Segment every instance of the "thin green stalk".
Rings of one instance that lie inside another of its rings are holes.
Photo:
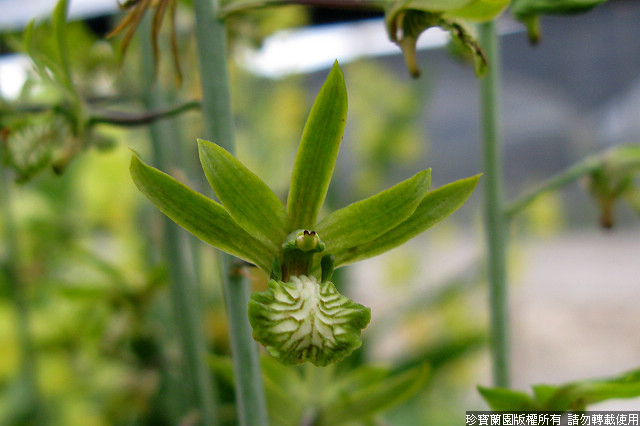
[[[268,419],[257,344],[252,338],[250,325],[248,319],[248,303],[250,288],[248,281],[232,264],[232,259],[221,252],[221,278],[229,322],[229,329],[234,369],[236,380],[236,401],[240,424],[254,426],[268,425]],[[218,0],[193,0],[196,22],[196,33],[202,89],[202,103],[205,128],[205,137],[234,153],[234,138],[230,88],[227,65],[225,25],[217,18],[220,6]]]
[[[505,206],[505,214],[506,218],[510,219],[518,213],[523,210],[537,199],[541,195],[549,191],[560,188],[576,180],[581,177],[591,173],[601,166],[601,158],[595,156],[586,158],[558,174],[546,180],[530,191],[520,196]]]
[[[268,418],[262,380],[261,368],[257,343],[252,339],[252,329],[248,319],[247,305],[251,290],[245,275],[242,270],[243,266],[236,264],[230,256],[220,253],[224,267],[224,275],[228,277],[228,287],[225,291],[225,301],[230,329],[230,340],[233,359],[237,408],[239,417],[239,424],[251,426],[268,425]]]
[[[176,325],[181,339],[184,366],[192,394],[186,397],[196,406],[202,424],[207,426],[217,424],[216,417],[215,395],[211,376],[207,361],[207,347],[203,325],[202,309],[198,295],[201,290],[194,276],[192,264],[190,265],[185,232],[169,219],[163,216],[164,226],[164,255],[167,262],[170,276],[170,290]],[[175,149],[176,137],[172,137],[176,127],[168,122],[153,122],[150,127],[154,161],[161,169],[168,170],[175,166],[174,153],[168,151],[171,146]],[[151,110],[158,108],[161,102],[158,90],[151,87],[150,82],[154,81],[155,69],[150,41],[145,39],[142,43],[144,102],[146,107]],[[143,25],[149,25],[149,19],[145,19]]]
[[[479,39],[486,53],[490,65],[487,75],[480,81],[480,116],[483,153],[485,193],[485,225],[487,242],[490,314],[490,342],[492,357],[493,381],[495,386],[509,387],[510,379],[509,330],[507,282],[506,277],[506,221],[503,211],[503,190],[500,137],[499,132],[499,95],[500,73],[499,42],[493,21],[479,25]]]
[[[231,96],[228,70],[226,65],[227,57],[225,25],[217,18],[219,6],[218,0],[193,0],[196,23],[196,35],[200,70],[202,93],[202,102],[203,114],[206,137],[233,154],[235,149],[233,122],[231,104]]]

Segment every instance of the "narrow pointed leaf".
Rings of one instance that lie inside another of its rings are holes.
[[[381,411],[405,401],[419,391],[424,384],[429,374],[429,369],[425,364],[401,373],[386,377],[368,386],[342,395],[333,402],[323,408],[315,424],[319,426],[334,426],[368,420]]]
[[[605,401],[609,399],[632,398],[640,396],[640,370],[634,370],[615,377],[600,379],[590,379],[573,382],[561,385],[539,385],[533,386],[535,399],[524,392],[501,388],[490,388],[478,387],[479,392],[493,410],[525,411],[530,410],[560,411],[573,410],[583,410],[589,405]]]
[[[374,385],[389,377],[392,372],[387,366],[385,366],[374,364],[363,364],[355,368],[345,371],[340,374],[332,378],[332,388],[336,393],[343,394],[347,394],[358,390],[367,387]]]
[[[326,244],[325,252],[330,254],[341,253],[351,247],[355,247],[369,242],[397,226],[412,215],[429,189],[430,181],[430,170],[426,170],[376,195],[352,204],[329,215],[316,226],[315,230]]]
[[[610,399],[633,398],[640,396],[640,370],[634,370],[621,375],[602,379],[588,379],[566,384],[558,387],[554,393],[546,399],[543,409],[557,410],[580,409],[589,405],[605,401]]]
[[[516,411],[535,410],[539,408],[535,401],[525,392],[497,387],[493,388],[489,388],[478,386],[478,390],[482,397],[492,410]]]
[[[143,163],[137,156],[133,156],[130,167],[130,173],[137,187],[155,206],[172,220],[185,229],[207,243],[224,251],[256,265],[266,271],[270,270],[270,264],[276,253],[260,241],[252,237],[235,222],[221,205],[186,186],[170,176],[154,168]]]
[[[378,255],[398,246],[419,234],[442,220],[454,212],[463,204],[473,191],[479,179],[479,175],[451,183],[426,194],[411,216],[396,227],[373,240],[361,245],[353,245],[333,253],[336,257],[336,267]]]
[[[68,90],[72,92],[74,91],[67,50],[66,41],[67,17],[68,11],[68,0],[59,0],[54,10],[52,23],[60,65],[64,74],[58,77],[64,78],[64,83]]]
[[[261,357],[261,363],[263,374],[265,381],[273,383],[273,386],[284,391],[290,390],[293,394],[291,399],[293,400],[297,399],[296,394],[303,392],[307,389],[307,384],[303,379],[298,370],[284,365],[272,357],[268,356]]]
[[[290,230],[299,229],[310,229],[315,222],[319,211],[323,204],[335,165],[346,121],[347,107],[347,98],[344,78],[336,61],[330,72],[315,101],[305,126],[295,161],[287,204],[287,210],[292,223]]]
[[[538,385],[532,385],[531,387],[533,391],[533,395],[535,400],[539,406],[544,407],[548,400],[556,393],[558,389],[558,385],[552,385],[540,384]]]
[[[252,236],[262,241],[276,251],[288,233],[289,221],[284,205],[267,185],[257,176],[249,170],[228,152],[216,144],[198,139],[200,158],[206,177],[223,205],[234,220]]]

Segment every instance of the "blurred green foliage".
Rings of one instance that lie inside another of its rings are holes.
[[[68,106],[67,91],[41,73],[31,74],[21,96],[1,111],[0,122],[6,130],[4,176],[23,182],[10,185],[10,203],[20,247],[17,265],[28,308],[29,329],[36,361],[38,399],[31,398],[20,372],[23,357],[9,283],[3,281],[0,287],[0,410],[7,424],[57,424],[61,425],[174,424],[195,421],[192,413],[182,412],[183,384],[177,381],[180,352],[172,322],[166,268],[160,255],[161,219],[152,213],[128,178],[129,147],[144,153],[151,149],[144,128],[119,128],[106,124],[92,124],[91,141],[73,152],[73,160],[59,177],[50,168],[64,148],[65,137],[54,133],[59,125],[68,135],[73,134],[68,118],[59,112]],[[425,85],[396,80],[392,71],[375,62],[362,61],[343,67],[350,78],[349,97],[352,102],[346,146],[356,166],[338,170],[327,200],[332,209],[341,206],[343,198],[363,197],[389,186],[400,175],[407,177],[427,148],[418,117]],[[291,77],[277,82],[257,77],[231,65],[239,157],[284,198],[300,133],[312,101],[311,78]],[[68,51],[73,87],[89,112],[107,110],[140,111],[139,60],[131,52],[118,72],[115,44],[96,38],[81,23],[72,23],[65,37],[74,41]],[[215,274],[207,262],[198,263],[204,282],[205,325],[211,351],[219,356],[229,355],[222,301]],[[291,7],[286,14],[263,12],[254,17],[233,17],[231,39],[257,42],[275,29],[306,22],[304,10]],[[202,126],[196,114],[186,114],[178,119],[180,151],[187,161],[173,171],[198,185],[202,178],[189,166],[197,162],[194,142]],[[482,339],[451,352],[440,352],[438,363],[430,362],[429,355],[450,343],[431,341],[426,347],[414,346],[407,362],[431,366],[430,378],[443,366],[483,346]],[[171,100],[199,98],[194,67],[185,67],[184,85],[176,88],[170,67],[163,66],[172,56],[164,55],[154,84],[165,88]],[[221,415],[224,424],[235,424],[232,390],[224,374],[216,379],[222,403]],[[55,51],[47,23],[34,26],[37,50],[45,56]],[[344,372],[360,375],[374,367],[365,367],[367,347],[338,366]],[[194,63],[189,31],[179,24],[178,31],[182,63]],[[370,376],[415,379],[416,374],[383,360],[385,374]],[[363,389],[365,396],[394,390],[383,384]],[[95,135],[110,141],[109,150],[96,150]],[[209,259],[210,247],[197,246],[196,258]],[[397,404],[426,388],[418,383]],[[342,391],[327,384],[328,397]],[[256,289],[264,285],[263,276],[255,276]],[[180,10],[178,22],[187,17],[187,10]],[[336,273],[336,285],[346,286]],[[437,316],[440,309],[436,303],[431,310]],[[135,38],[130,49],[139,48]],[[364,346],[378,345],[373,340]],[[374,101],[384,96],[384,103]]]
[[[552,411],[585,411],[589,405],[615,398],[632,398],[640,396],[640,370],[634,370],[614,377],[595,379],[587,379],[559,385],[552,385],[542,384],[532,386],[533,396],[521,391],[501,388],[493,388],[479,387],[479,391],[492,410],[501,411],[541,411],[545,410]]]
[[[1,194],[8,202],[12,215],[0,218],[0,261],[4,271],[14,268],[28,309],[27,324],[33,347],[38,392],[34,394],[23,374],[25,351],[21,340],[19,307],[9,274],[0,274],[0,425],[158,425],[191,424],[197,421],[193,413],[183,412],[185,385],[179,379],[180,351],[170,309],[167,267],[161,257],[161,220],[137,192],[127,173],[131,148],[144,154],[151,151],[146,129],[119,129],[107,124],[93,124],[90,132],[77,133],[78,123],[69,118],[69,106],[76,102],[91,113],[94,107],[137,112],[141,111],[140,56],[130,52],[118,71],[119,59],[114,42],[97,39],[81,22],[68,24],[65,38],[71,41],[67,53],[72,85],[63,86],[46,75],[58,60],[50,23],[33,26],[32,40],[46,72],[31,73],[17,101],[0,103],[3,178],[9,191]],[[483,273],[475,264],[456,279],[424,289],[420,260],[406,247],[378,259],[386,286],[401,294],[400,314],[393,314],[394,336],[383,329],[388,317],[373,318],[371,331],[361,350],[338,365],[338,372],[352,379],[363,371],[374,371],[367,379],[402,377],[408,371],[428,370],[383,418],[391,424],[451,425],[451,413],[484,406],[471,394],[483,360],[485,337],[478,326],[484,319],[476,301],[484,297],[476,287]],[[351,105],[343,149],[350,151],[337,170],[327,200],[331,210],[378,191],[419,166],[416,162],[426,157],[429,142],[418,121],[429,82],[400,80],[384,62],[372,60],[343,65]],[[257,77],[231,64],[239,158],[284,199],[300,131],[313,99],[313,77],[292,77],[278,81]],[[212,365],[220,395],[222,424],[236,424],[230,375],[226,364],[229,353],[224,311],[216,272],[210,266],[211,247],[197,246],[193,257],[204,283],[201,296]],[[177,32],[184,72],[183,84],[178,88],[164,53],[154,84],[165,91],[170,101],[200,98],[191,28],[191,9],[184,2],[178,9]],[[281,28],[306,24],[305,10],[293,7],[230,17],[230,39],[259,45],[265,35]],[[196,114],[186,114],[168,124],[177,129],[175,174],[205,189],[198,171],[195,138],[201,136],[202,123]],[[608,185],[620,175],[607,173],[595,176],[594,196],[621,196],[638,208],[637,185]],[[532,227],[544,232],[558,212],[547,203],[530,211]],[[301,376],[301,371],[280,365],[267,368],[266,379]],[[334,388],[324,382],[327,405],[335,392],[351,392],[357,387],[346,379]],[[60,159],[73,160],[59,177],[51,172],[52,166]],[[271,402],[277,411],[290,409],[288,397],[278,402],[272,386]],[[348,292],[347,271],[338,271],[333,280]],[[265,276],[252,274],[254,289],[265,289]],[[6,243],[10,230],[18,237],[16,254]],[[393,345],[394,353],[382,355],[375,349]],[[20,48],[22,34],[13,34],[13,46]],[[430,234],[425,238],[445,240],[450,234]],[[396,335],[412,336],[409,342],[392,338]],[[130,50],[140,47],[134,37]]]

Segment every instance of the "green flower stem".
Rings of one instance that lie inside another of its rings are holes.
[[[250,426],[269,425],[264,393],[258,347],[252,336],[252,328],[248,320],[247,306],[251,291],[242,269],[231,256],[220,252],[221,262],[223,266],[223,276],[227,278],[228,287],[225,292],[225,301],[230,329],[230,340],[233,359],[237,406],[239,418],[239,424]]]
[[[234,138],[229,77],[227,67],[225,26],[217,17],[219,13],[219,2],[215,0],[193,0],[196,23],[196,34],[202,89],[202,103],[205,128],[205,137],[233,154],[234,150]],[[231,268],[232,259],[227,255],[220,252],[223,289],[229,321],[229,327],[236,384],[236,402],[241,424],[255,426],[268,425],[268,419],[257,345],[252,338],[248,317],[248,302],[250,290],[248,280]]]
[[[37,382],[37,370],[35,349],[29,329],[30,319],[29,307],[24,292],[24,286],[19,269],[20,254],[14,219],[11,210],[9,177],[3,165],[5,160],[0,157],[0,219],[4,229],[5,255],[4,264],[0,265],[9,286],[11,298],[16,310],[16,327],[21,355],[21,378],[27,389],[27,396],[34,423],[41,424],[48,424],[41,402],[41,398]]]
[[[583,176],[587,175],[598,169],[601,165],[601,159],[597,156],[592,156],[586,158],[547,180],[541,183],[536,187],[530,191],[520,196],[505,206],[505,214],[506,218],[510,219],[530,205],[540,196],[545,193],[562,187],[578,179]]]
[[[205,131],[204,138],[213,142],[225,149],[231,154],[235,154],[235,149],[230,87],[228,71],[226,64],[227,56],[225,26],[218,18],[219,1],[215,0],[193,0],[196,23],[196,34],[202,89],[202,103]]]
[[[506,221],[503,211],[503,191],[499,123],[499,91],[500,75],[499,42],[493,21],[479,25],[479,36],[481,44],[485,49],[489,64],[488,74],[480,82],[480,116],[483,151],[485,191],[485,220],[488,255],[488,265],[490,312],[490,336],[494,385],[508,388],[510,381],[509,340],[508,321],[508,302],[506,272]]]
[[[211,425],[216,424],[215,394],[207,361],[207,348],[203,326],[202,310],[197,296],[200,290],[194,277],[193,268],[189,265],[188,256],[184,251],[186,234],[168,218],[163,216],[164,234],[164,256],[167,262],[170,275],[170,290],[176,325],[181,339],[184,369],[190,385],[188,389],[187,400],[196,406],[203,425]],[[150,127],[152,146],[155,163],[163,169],[168,170],[175,166],[171,160],[173,156],[167,152],[177,138],[171,136],[176,127],[170,123],[153,122]],[[151,44],[148,39],[142,38],[144,104],[149,109],[156,109],[160,103],[160,93],[150,86],[155,72]],[[142,24],[149,25],[151,20],[147,18]]]

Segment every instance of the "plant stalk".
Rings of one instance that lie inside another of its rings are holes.
[[[258,344],[253,340],[248,317],[248,300],[250,293],[250,284],[238,268],[233,266],[232,257],[220,252],[221,279],[228,317],[234,371],[236,379],[236,402],[240,424],[254,426],[268,425],[268,418],[259,359]],[[205,132],[204,136],[233,154],[235,150],[230,84],[227,67],[226,39],[225,26],[218,18],[220,7],[218,0],[193,0],[196,22],[196,34],[202,90],[202,103]]]
[[[489,287],[490,321],[490,342],[492,358],[492,371],[494,386],[510,387],[509,325],[507,281],[506,276],[506,243],[507,223],[503,208],[504,203],[502,174],[501,145],[499,127],[500,108],[499,103],[500,70],[499,41],[494,21],[479,25],[479,39],[486,53],[490,65],[487,74],[480,82],[480,116],[484,169],[485,199],[485,228],[487,243]]]
[[[237,409],[239,417],[239,424],[250,426],[268,425],[268,418],[264,393],[259,355],[257,343],[252,339],[252,329],[248,319],[247,306],[251,290],[248,280],[245,276],[244,266],[226,254],[220,253],[224,276],[228,278],[228,288],[225,292],[225,301],[231,336],[230,335],[231,351],[233,360]]]
[[[508,203],[505,207],[505,215],[507,219],[510,219],[530,205],[540,196],[547,192],[560,188],[572,182],[597,170],[601,165],[601,159],[597,156],[590,156],[561,172],[557,175],[546,180],[530,191],[521,195],[514,200]]]
[[[198,411],[200,423],[206,426],[217,424],[217,410],[215,405],[216,399],[212,379],[207,361],[207,345],[203,326],[202,307],[199,302],[200,289],[190,262],[186,233],[168,218],[163,216],[164,245],[163,249],[170,276],[170,291],[176,325],[179,333],[182,347],[183,363],[189,385],[187,399]],[[175,123],[165,122],[152,122],[150,129],[154,161],[159,168],[166,170],[176,167],[174,152],[168,152],[171,146],[175,149]],[[161,104],[159,89],[152,87],[156,70],[150,41],[146,39],[142,41],[144,102],[147,109],[154,110]],[[147,17],[143,23],[147,27],[151,21]]]
[[[190,101],[172,108],[163,110],[156,110],[139,113],[135,113],[95,109],[91,109],[91,116],[88,120],[88,125],[91,126],[97,124],[112,124],[122,126],[138,126],[151,124],[159,120],[171,118],[193,109],[198,109],[202,106],[199,101]]]

